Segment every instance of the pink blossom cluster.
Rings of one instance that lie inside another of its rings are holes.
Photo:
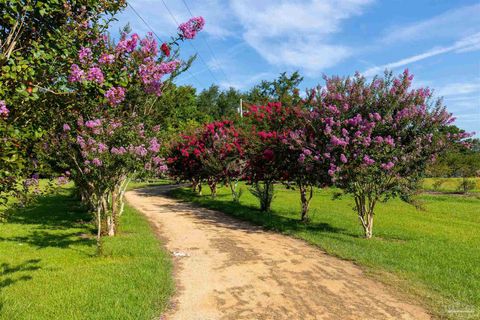
[[[9,110],[6,106],[6,104],[4,100],[0,100],[0,117],[6,118],[7,117],[8,117],[10,111]]]
[[[130,38],[128,39],[125,37],[127,36],[124,32],[124,35],[123,33],[121,39],[117,44],[115,50],[117,54],[128,53],[132,53],[136,48],[138,43],[139,37],[136,33],[132,34]]]
[[[122,145],[121,147],[112,147],[111,149],[111,153],[115,155],[122,155],[126,153],[127,153],[126,147],[125,149]]]
[[[158,43],[151,32],[148,32],[146,37],[144,38],[140,41],[141,51],[144,55],[151,57],[155,57],[158,53]]]
[[[92,59],[92,52],[91,48],[85,47],[81,47],[81,48],[78,53],[78,57],[80,62],[84,64],[85,64],[89,63]]]
[[[102,124],[102,120],[100,119],[95,119],[93,120],[89,120],[85,122],[85,126],[88,128],[92,129],[98,127],[100,127]]]
[[[115,60],[115,56],[112,54],[106,53],[102,53],[99,58],[98,63],[101,64],[107,65],[112,64]]]
[[[105,99],[106,97],[110,106],[116,106],[125,100],[125,88],[121,87],[111,87],[110,89],[105,92]]]
[[[76,64],[72,64],[70,68],[70,74],[68,80],[71,82],[80,82],[85,80],[85,72]]]
[[[104,81],[104,75],[102,71],[99,67],[93,66],[95,67],[91,67],[88,71],[87,78],[87,80],[95,82],[99,84],[102,84]]]
[[[203,17],[199,16],[200,17],[195,17],[184,23],[180,24],[179,28],[181,36],[186,39],[192,39],[196,36],[197,32],[201,31],[205,25],[205,21]]]

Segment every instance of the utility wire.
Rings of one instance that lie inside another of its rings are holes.
[[[131,3],[129,1],[128,5],[139,18],[152,32],[157,38],[162,44],[163,42],[163,40],[157,35],[153,29],[146,21],[135,9]]]
[[[131,3],[128,3],[128,5],[139,18],[150,30],[156,37],[160,42],[161,43],[165,42],[157,35],[153,29],[147,22],[135,9]],[[185,70],[190,74],[190,77],[194,79],[197,83],[200,87],[201,86],[201,82],[198,79],[189,69]]]
[[[205,43],[208,48],[215,63],[218,67],[224,76],[226,80],[230,83],[231,83],[230,79],[221,66],[218,61],[215,54],[206,38],[203,34],[200,34],[200,36]],[[182,1],[187,9],[191,16],[191,17],[195,17],[194,16],[187,3],[185,0],[182,0]]]
[[[200,54],[199,51],[192,42],[188,42],[194,49],[197,53],[201,61],[204,63],[212,77],[218,84],[219,82],[218,80],[211,70],[208,65]],[[175,17],[170,10],[164,0],[162,0],[162,2],[170,15],[177,26],[178,28],[179,26],[179,24]]]

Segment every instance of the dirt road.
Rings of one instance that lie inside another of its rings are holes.
[[[336,319],[430,319],[423,308],[406,302],[383,285],[366,277],[360,268],[349,262],[330,256],[300,240],[265,231],[258,227],[239,221],[219,212],[204,209],[166,197],[164,193],[171,187],[161,186],[131,191],[126,194],[127,201],[146,215],[165,242],[166,248],[174,255],[177,292],[172,302],[172,306],[165,316],[166,319],[190,320],[231,319]]]

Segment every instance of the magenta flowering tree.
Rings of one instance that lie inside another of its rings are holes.
[[[280,141],[277,145],[278,149],[277,153],[282,155],[282,181],[288,185],[292,182],[297,186],[300,194],[301,209],[300,216],[302,221],[307,222],[309,218],[308,214],[310,202],[313,196],[314,187],[325,187],[331,184],[331,178],[327,173],[329,162],[328,144],[323,133],[317,134],[312,127],[312,123],[317,121],[318,114],[309,110],[302,110],[301,117],[297,118],[299,121],[297,126],[293,129],[284,137]]]
[[[201,195],[201,183],[204,178],[203,173],[203,169],[200,155],[203,153],[203,145],[199,140],[196,134],[193,133],[188,135],[184,134],[180,135],[177,141],[171,142],[168,148],[168,155],[167,162],[169,174],[179,180],[188,181],[192,182],[192,187],[194,191],[198,191]]]
[[[406,71],[397,78],[388,73],[384,78],[376,77],[370,82],[358,74],[351,78],[326,77],[326,87],[315,91],[309,102],[319,116],[314,126],[321,137],[325,135],[329,140],[327,146],[328,172],[335,184],[346,193],[354,195],[355,208],[367,239],[372,237],[375,207],[379,201],[385,201],[393,197],[399,196],[407,201],[415,190],[419,181],[423,176],[428,163],[434,160],[436,155],[444,149],[448,143],[454,143],[469,135],[463,134],[448,136],[449,127],[454,120],[441,104],[441,101],[431,102],[431,92],[425,88],[411,89],[413,76]]]
[[[218,183],[223,182],[229,186],[232,193],[233,201],[239,202],[238,182],[242,175],[244,169],[245,163],[244,159],[243,138],[241,131],[234,126],[232,121],[224,120],[206,124],[189,135],[182,135],[179,141],[173,143],[170,148],[168,160],[169,173],[178,179],[192,181],[195,190],[201,183],[202,181],[206,181],[210,188],[212,197],[216,197]]]
[[[161,148],[159,128],[149,121],[156,111],[154,107],[156,99],[167,89],[175,77],[186,69],[191,61],[183,62],[177,60],[179,42],[190,38],[204,26],[198,22],[200,18],[195,18],[169,43],[165,43],[160,46],[151,33],[142,38],[136,34],[128,35],[124,33],[116,44],[103,34],[92,34],[91,38],[79,49],[77,60],[71,65],[68,77],[69,97],[65,102],[69,112],[62,117],[61,124],[51,138],[46,154],[51,160],[60,159],[56,165],[70,171],[81,196],[94,210],[96,214],[99,241],[102,233],[101,228],[105,225],[107,234],[114,235],[117,229],[117,217],[122,211],[123,205],[122,198],[129,180],[135,175],[150,174],[161,174],[167,169],[160,155]]]
[[[245,166],[243,144],[243,138],[240,131],[234,126],[232,121],[226,120],[222,121],[216,121],[205,125],[202,129],[197,132],[198,139],[203,147],[199,155],[201,162],[203,175],[206,179],[211,191],[212,197],[216,197],[218,183],[223,182],[229,186],[231,190],[234,203],[239,201],[238,182],[244,170]]]
[[[261,211],[269,211],[274,195],[274,185],[276,181],[289,182],[290,174],[289,162],[285,159],[290,159],[291,150],[288,150],[287,141],[292,131],[299,127],[296,125],[301,122],[302,114],[302,110],[288,106],[283,106],[279,101],[262,106],[251,105],[245,114],[245,120],[250,128],[250,136],[246,144],[246,156],[247,164],[245,172],[245,178],[252,184],[251,193],[259,199]],[[295,162],[299,158],[295,158]]]

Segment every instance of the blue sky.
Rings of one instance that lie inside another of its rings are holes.
[[[399,74],[406,67],[415,75],[414,86],[428,86],[435,90],[437,96],[443,96],[449,111],[457,117],[457,125],[480,136],[480,1],[440,0],[307,0],[301,1],[265,0],[174,0],[157,0],[129,0],[131,4],[161,39],[167,39],[176,32],[176,23],[188,20],[191,16],[187,8],[195,15],[203,15],[207,24],[201,35],[190,44],[184,42],[181,55],[185,58],[198,51],[199,56],[190,70],[179,78],[178,84],[190,84],[200,89],[207,87],[214,83],[226,88],[231,86],[241,90],[249,88],[261,80],[276,78],[280,72],[298,70],[306,77],[301,87],[310,88],[322,83],[322,74],[352,75],[356,70],[370,77],[388,68]],[[142,35],[151,30],[138,17],[131,8],[126,8],[111,29],[113,33],[128,22],[134,31]]]

